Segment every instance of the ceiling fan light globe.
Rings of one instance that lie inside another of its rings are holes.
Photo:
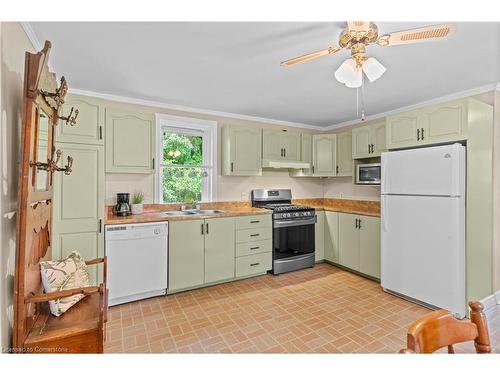
[[[358,68],[355,60],[351,58],[344,61],[335,72],[335,79],[341,83],[343,83],[349,87],[357,87],[361,86],[361,82],[358,86],[351,86],[356,85],[361,78],[361,73],[362,75],[361,69]]]
[[[363,71],[367,77],[370,81],[371,82],[373,82],[378,79],[385,73],[386,69],[378,60],[373,57],[369,57],[363,64],[363,68],[362,66]]]
[[[361,87],[363,82],[362,79],[362,75],[363,73],[361,69],[356,69],[349,78],[345,83],[346,87],[351,88],[356,88]]]

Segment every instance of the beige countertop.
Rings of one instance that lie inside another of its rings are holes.
[[[198,219],[243,216],[252,215],[271,214],[270,210],[251,207],[250,202],[236,201],[231,202],[225,202],[203,203],[200,205],[202,209],[215,209],[225,211],[221,214],[205,215],[165,216],[160,214],[161,211],[179,210],[181,205],[175,204],[144,204],[144,214],[132,215],[125,217],[119,217],[113,214],[113,206],[107,206],[107,216],[105,222],[106,225],[119,224],[131,224],[152,222],[194,220]],[[380,202],[376,201],[370,201],[328,198],[312,198],[310,199],[296,199],[292,201],[295,204],[307,205],[319,210],[347,213],[379,217],[380,215]]]

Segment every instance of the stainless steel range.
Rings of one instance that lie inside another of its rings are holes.
[[[273,265],[272,274],[277,274],[315,266],[315,228],[316,218],[314,209],[306,206],[299,206],[291,204],[292,195],[290,189],[278,189],[274,190],[262,189],[252,190],[252,206],[256,207],[265,208],[273,210]]]

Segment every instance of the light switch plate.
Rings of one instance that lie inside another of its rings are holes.
[[[248,200],[248,193],[244,192],[242,192],[241,195],[241,200],[245,201]]]

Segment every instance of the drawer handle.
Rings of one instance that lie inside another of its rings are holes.
[[[251,247],[250,250],[255,250],[261,248],[258,246],[256,247]]]
[[[250,237],[254,237],[259,236],[259,234],[251,234]]]
[[[254,220],[249,222],[252,224],[261,222],[259,221],[261,220],[259,220]]]
[[[256,266],[260,264],[259,262],[255,263],[250,264],[250,266]]]

